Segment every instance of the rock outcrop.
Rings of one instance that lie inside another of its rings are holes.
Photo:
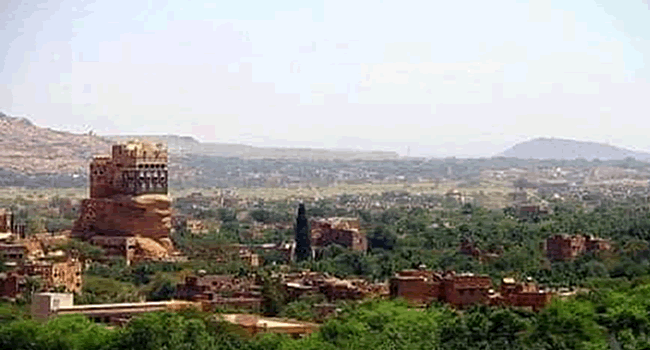
[[[74,235],[87,239],[94,235],[117,236],[141,236],[159,240],[168,238],[171,227],[171,202],[168,196],[156,194],[144,194],[146,195],[132,196],[118,195],[110,198],[86,199],[82,201],[81,215],[73,230]]]

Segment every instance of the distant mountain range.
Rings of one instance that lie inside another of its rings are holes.
[[[605,161],[608,160],[621,160],[630,157],[640,161],[650,161],[650,153],[634,151],[602,143],[554,138],[538,138],[527,141],[518,144],[495,156],[506,157],[525,159],[557,159],[561,160],[582,159],[592,160],[597,159]]]
[[[0,112],[0,170],[18,174],[85,174],[92,155],[109,153],[111,144],[117,140],[146,139],[167,144],[172,157],[192,154],[208,156],[234,157],[248,159],[259,159],[263,158],[278,159],[333,160],[397,160],[400,156],[396,152],[366,151],[345,151],[322,149],[288,148],[266,148],[235,144],[215,143],[201,143],[192,137],[172,135],[154,136],[99,136],[91,133],[78,134],[39,127],[26,118],[13,117]]]
[[[399,155],[395,152],[375,151],[340,150],[329,149],[301,148],[257,147],[239,144],[219,143],[203,143],[190,136],[166,135],[121,135],[117,136],[106,136],[108,139],[116,141],[124,141],[132,139],[142,139],[166,144],[169,150],[173,154],[198,154],[206,156],[233,157],[248,159],[261,159],[265,158],[274,159],[336,160],[391,160],[398,159]]]
[[[8,116],[0,112],[0,187],[3,183],[2,178],[40,174],[48,181],[54,181],[54,176],[75,174],[82,177],[86,174],[89,160],[93,154],[108,154],[112,142],[134,139],[146,139],[167,144],[173,161],[180,164],[190,162],[194,159],[193,155],[205,157],[227,157],[245,159],[261,159],[310,160],[316,161],[327,160],[395,160],[400,158],[396,152],[335,150],[299,148],[267,148],[236,144],[216,143],[202,143],[192,137],[172,135],[146,136],[98,136],[94,134],[75,134],[37,126],[27,119]],[[650,153],[638,152],[600,143],[550,138],[539,138],[515,145],[497,156],[527,159],[579,159],[621,160],[629,157],[650,162]]]

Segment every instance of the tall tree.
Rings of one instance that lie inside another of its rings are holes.
[[[308,221],[306,215],[305,205],[301,203],[299,206],[295,229],[295,240],[296,244],[295,255],[297,261],[301,261],[309,259],[311,256],[311,250],[310,233]]]

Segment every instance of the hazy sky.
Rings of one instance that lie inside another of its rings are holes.
[[[93,130],[100,134],[169,133],[193,135],[203,141],[234,142],[262,146],[294,146],[396,150],[404,155],[410,146],[411,155],[458,156],[490,156],[517,142],[542,135],[604,142],[650,152],[650,7],[647,0],[477,1],[306,1],[127,1],[123,0],[73,1],[0,0],[0,42],[4,56],[0,79],[0,110],[10,115],[28,117],[38,125],[73,131]]]

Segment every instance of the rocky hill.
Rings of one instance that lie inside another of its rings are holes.
[[[110,148],[110,140],[90,134],[76,134],[49,129],[36,126],[27,119],[11,117],[0,112],[0,164],[0,168],[13,173],[24,174],[85,174],[89,160],[93,154],[106,154]]]
[[[25,118],[11,117],[0,112],[0,171],[13,177],[34,175],[35,174],[53,176],[63,174],[85,176],[90,159],[96,154],[108,154],[112,143],[118,140],[141,139],[149,139],[167,144],[172,160],[186,158],[190,155],[196,155],[214,157],[233,157],[245,159],[281,159],[332,160],[336,159],[347,160],[355,159],[372,160],[397,159],[399,155],[389,152],[371,152],[341,151],[322,149],[272,148],[262,148],[236,144],[202,143],[191,137],[173,135],[153,136],[110,136],[104,137],[91,134],[77,134],[40,127]]]
[[[566,139],[550,138],[539,138],[520,143],[508,149],[497,156],[525,159],[550,159],[567,160],[583,158],[589,160],[597,159],[602,160],[621,160],[630,157],[640,161],[650,161],[650,153],[640,152],[630,150],[606,144]]]

